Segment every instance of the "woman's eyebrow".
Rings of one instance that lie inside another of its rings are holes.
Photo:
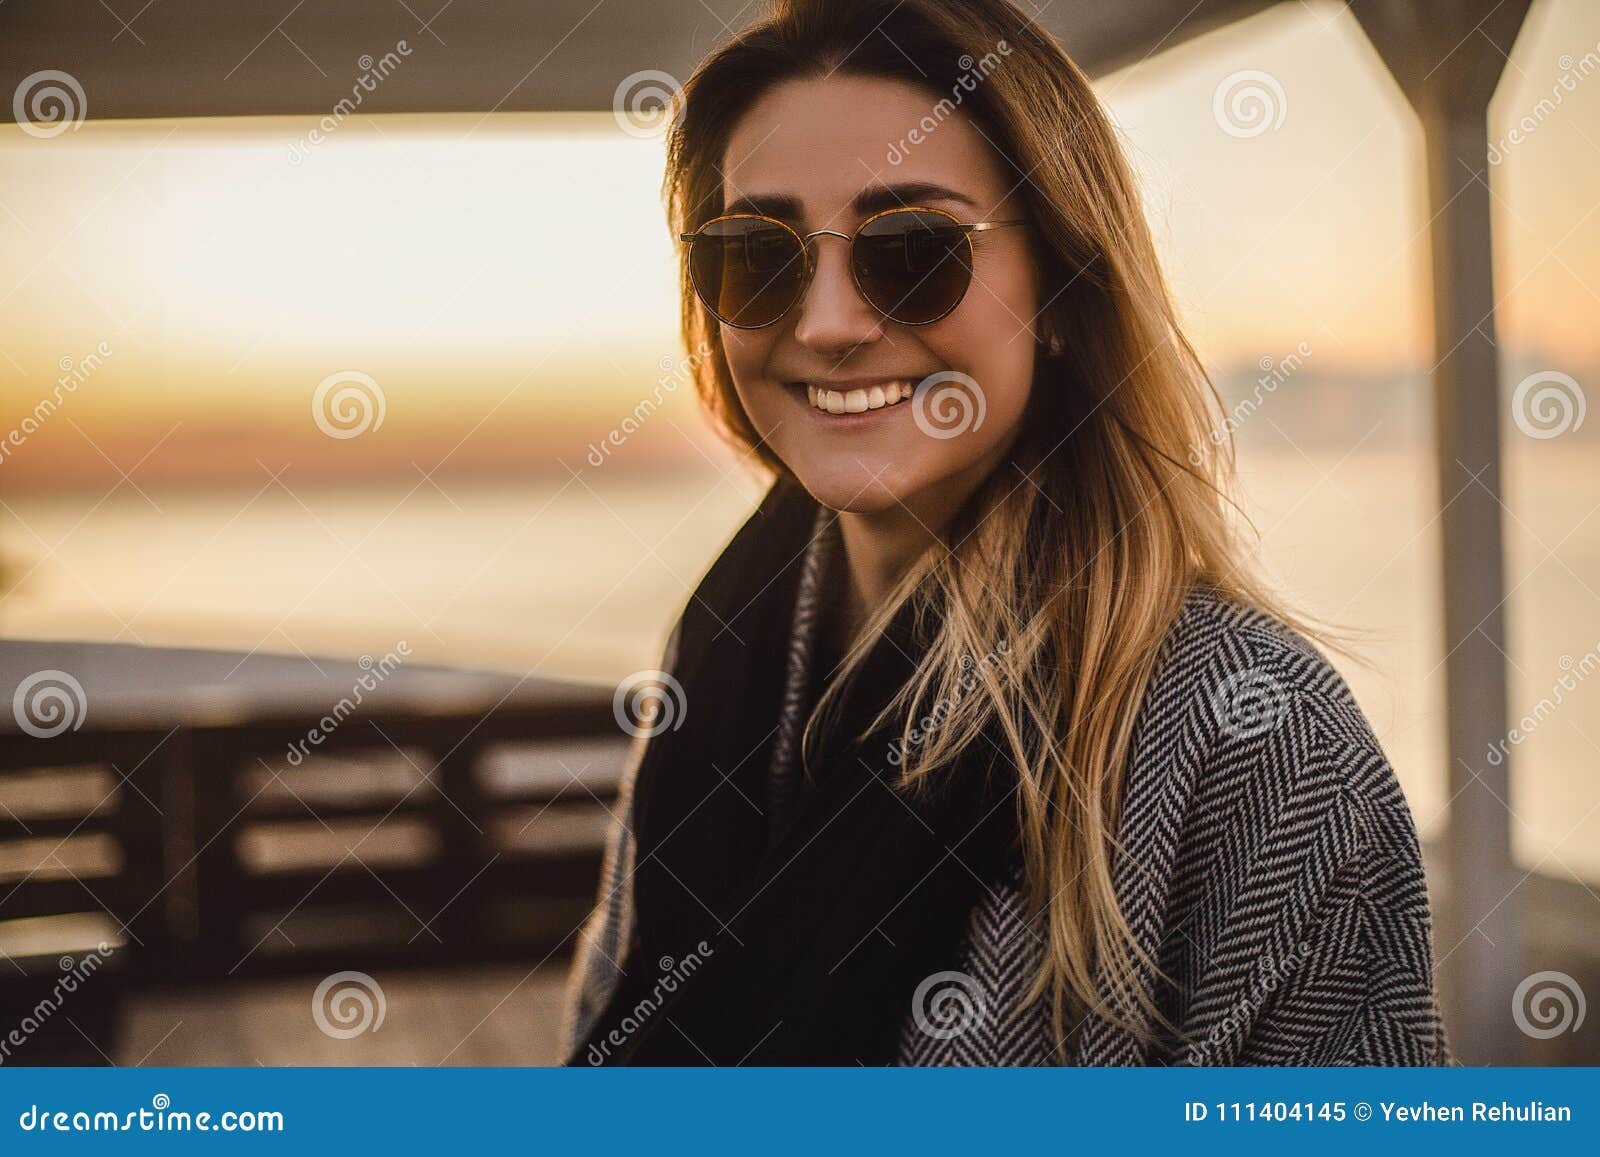
[[[797,220],[803,215],[801,203],[795,196],[781,194],[753,194],[739,197],[728,203],[723,210],[724,214],[746,213],[783,219],[792,219]]]
[[[976,202],[958,191],[933,182],[914,181],[877,186],[863,191],[852,200],[852,210],[863,216],[889,209],[937,200],[957,202],[969,208],[977,208]]]
[[[978,207],[973,199],[955,190],[934,182],[914,181],[875,186],[858,193],[851,203],[851,208],[858,216],[867,216],[884,210],[933,201],[955,202],[970,208]],[[744,213],[773,217],[782,220],[799,220],[803,215],[803,207],[799,198],[789,194],[772,193],[743,195],[728,203],[723,212],[727,214]]]

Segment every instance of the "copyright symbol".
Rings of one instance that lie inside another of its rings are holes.
[[[1365,1102],[1358,1102],[1354,1107],[1354,1115],[1357,1120],[1364,1121],[1369,1120],[1372,1115],[1372,1110],[1371,1105]]]

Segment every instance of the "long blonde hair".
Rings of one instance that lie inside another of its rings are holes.
[[[1067,1022],[1093,1011],[1144,1037],[1168,1021],[1139,978],[1141,965],[1160,971],[1136,941],[1117,903],[1112,870],[1122,789],[1135,722],[1161,643],[1191,587],[1205,585],[1232,601],[1266,610],[1305,634],[1346,652],[1334,628],[1315,626],[1280,603],[1255,573],[1232,493],[1235,462],[1215,389],[1176,317],[1130,169],[1088,79],[1055,41],[1004,0],[773,0],[766,16],[708,56],[685,83],[669,138],[665,193],[673,233],[689,231],[721,212],[721,160],[733,126],[758,96],[783,80],[840,73],[894,78],[946,97],[972,63],[1004,46],[1001,63],[963,94],[962,110],[976,120],[1019,173],[1043,277],[1041,330],[1062,336],[1066,356],[1041,360],[1009,467],[995,470],[859,633],[811,720],[822,718],[878,635],[907,599],[938,609],[918,671],[874,723],[905,710],[903,782],[918,785],[991,726],[999,727],[1019,779],[1017,803],[1030,913],[1044,917],[1046,948],[1027,1000],[1049,995],[1057,1042]],[[695,371],[699,398],[723,436],[778,475],[793,475],[759,437],[737,399],[716,324],[692,291],[685,254],[680,271],[683,334],[689,348],[712,350]],[[910,728],[931,703],[939,705],[941,723],[911,743]],[[1004,661],[973,662],[1000,650]]]

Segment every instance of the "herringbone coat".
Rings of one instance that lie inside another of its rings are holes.
[[[931,965],[922,1000],[904,1011],[897,1062],[906,1065],[1454,1065],[1435,996],[1429,902],[1414,821],[1393,770],[1342,677],[1309,642],[1269,615],[1196,588],[1169,630],[1139,713],[1127,775],[1114,878],[1119,902],[1137,938],[1171,982],[1151,986],[1165,1013],[1182,1029],[1182,1046],[1145,1043],[1094,1015],[1071,1027],[1057,1052],[1046,1004],[1022,999],[1042,952],[1042,931],[1025,920],[1019,877],[989,888],[968,919],[958,970]],[[637,750],[621,785],[619,816],[608,840],[598,906],[579,938],[562,1026],[567,1058],[604,1005],[632,931],[633,842],[628,822]],[[822,560],[838,544],[819,514],[797,596],[780,735],[792,743],[808,707],[809,664]],[[794,764],[780,753],[773,761],[777,775]],[[670,672],[677,635],[662,666]]]

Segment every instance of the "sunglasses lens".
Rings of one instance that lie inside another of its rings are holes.
[[[803,247],[792,231],[758,218],[725,218],[706,223],[692,242],[689,261],[692,281],[704,304],[723,322],[738,327],[752,328],[771,324],[784,314],[793,303],[804,279],[805,263]]]
[[[855,277],[866,299],[892,320],[908,324],[926,324],[947,314],[961,301],[971,282],[971,247],[967,234],[953,218],[934,211],[910,209],[887,212],[868,222],[858,234],[853,253]]]

